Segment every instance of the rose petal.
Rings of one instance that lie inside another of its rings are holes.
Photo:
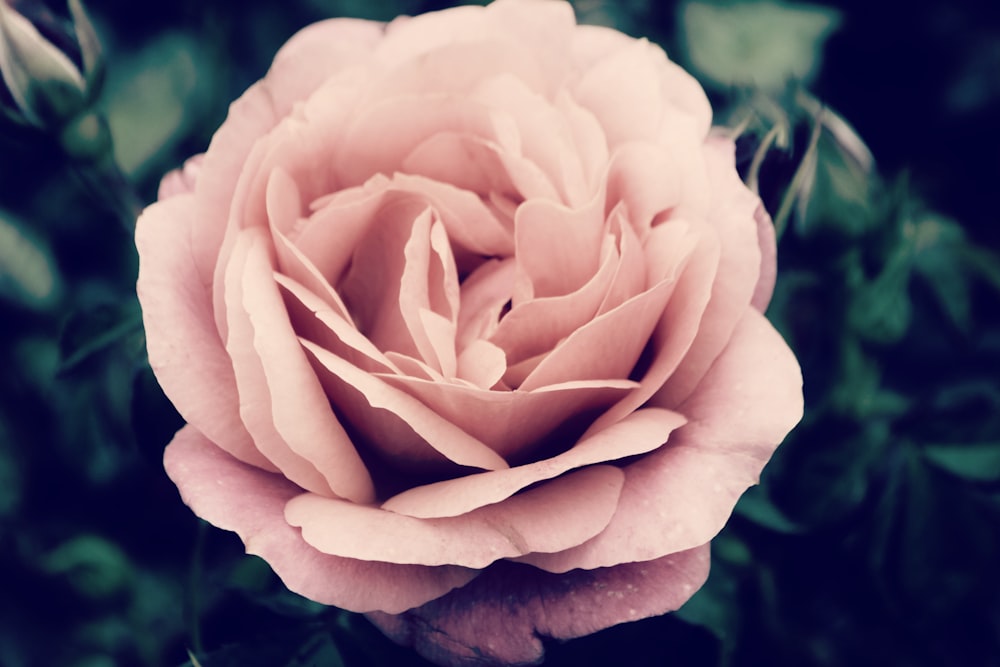
[[[520,386],[522,390],[529,391],[537,387],[577,379],[625,378],[629,376],[672,295],[677,283],[677,274],[672,274],[662,279],[644,292],[633,297],[614,309],[597,317],[571,334],[537,365]],[[690,246],[679,246],[667,266],[675,269],[682,267],[691,250]]]
[[[636,383],[626,380],[573,381],[539,388],[533,391],[492,391],[464,384],[385,374],[376,374],[389,385],[398,388],[419,400],[436,414],[488,446],[507,461],[524,461],[535,449],[551,447],[550,438],[567,437],[556,429],[563,425],[572,430],[580,427],[577,422],[604,410],[636,387]]]
[[[258,352],[254,347],[255,324],[249,313],[254,295],[254,271],[263,272],[266,279],[271,277],[272,270],[260,241],[266,232],[258,227],[240,231],[236,239],[225,277],[226,310],[228,319],[228,334],[226,350],[231,360],[239,396],[240,416],[255,445],[283,474],[303,488],[326,495],[333,493],[328,482],[315,466],[292,449],[276,428],[273,417],[272,391],[267,382],[267,376]]]
[[[702,316],[698,334],[679,365],[653,400],[654,404],[666,407],[675,406],[687,397],[726,344],[733,330],[751,301],[760,273],[762,263],[757,224],[754,214],[760,202],[740,180],[735,168],[735,145],[729,140],[713,139],[706,143],[704,152],[715,205],[708,219],[718,234],[721,244],[719,264],[710,299]]]
[[[515,239],[518,268],[518,281],[527,281],[532,287],[530,295],[534,298],[564,295],[577,290],[590,280],[597,271],[602,259],[602,248],[606,230],[603,213],[603,191],[593,197],[584,208],[570,209],[554,201],[542,199],[529,199],[518,208],[515,219]]]
[[[241,419],[236,382],[230,359],[214,326],[209,292],[200,280],[192,247],[194,230],[197,220],[194,196],[181,194],[147,207],[137,222],[136,243],[140,258],[137,292],[142,308],[149,363],[164,391],[185,420],[207,435],[223,449],[240,460],[270,471],[278,469],[257,450]]]
[[[534,299],[516,304],[499,322],[489,340],[504,350],[509,364],[513,364],[549,351],[573,332],[593,320],[610,289],[620,260],[617,253],[613,248],[614,239],[608,236],[605,240],[603,257],[597,269],[585,283],[571,293]]]
[[[773,294],[777,276],[777,266],[776,259],[777,253],[775,228],[772,220],[761,202],[755,210],[754,216],[757,223],[758,242],[761,252],[761,263],[759,277],[750,304],[760,312],[765,312]]]
[[[246,545],[247,552],[265,559],[289,589],[318,602],[358,612],[380,611],[395,613],[420,605],[470,581],[478,574],[475,570],[452,566],[430,567],[348,559],[323,554],[304,542],[298,530],[288,525],[284,518],[284,508],[289,499],[301,494],[301,489],[280,475],[267,473],[239,462],[215,446],[190,425],[180,430],[164,453],[164,464],[170,478],[177,486],[185,503],[199,516],[220,528],[236,532]]]
[[[649,279],[657,280],[657,273],[666,270],[677,273],[676,286],[647,343],[647,353],[652,361],[639,380],[640,386],[599,417],[587,432],[595,432],[618,420],[643,405],[659,389],[681,361],[698,333],[701,318],[710,296],[712,283],[719,261],[719,238],[704,226],[693,226],[677,220],[652,228],[645,245],[647,267],[650,271]],[[678,250],[689,248],[687,255],[678,255]]]
[[[370,502],[375,499],[372,479],[349,437],[332,412],[329,402],[291,326],[284,302],[271,273],[264,233],[256,233],[247,260],[243,281],[243,302],[253,330],[253,347],[258,354],[271,401],[271,414],[275,429],[291,450],[313,465],[325,478],[330,488],[337,496],[356,502]]]
[[[658,615],[680,608],[707,579],[709,568],[709,546],[706,545],[651,561],[627,563],[608,568],[553,575],[515,564],[499,563],[492,566],[471,583],[419,608],[400,615],[369,614],[368,618],[382,631],[398,643],[413,647],[422,655],[437,664],[448,667],[503,667],[541,663],[544,651],[541,637],[569,639],[586,635],[620,623]]]
[[[569,474],[495,504],[485,506],[455,517],[420,519],[384,510],[311,494],[300,495],[290,500],[285,509],[285,518],[291,525],[301,526],[303,539],[323,553],[359,559],[423,565],[458,565],[481,568],[499,559],[539,552],[544,553],[556,552],[579,544],[601,531],[614,513],[624,476],[617,467],[593,466]]]
[[[490,470],[508,467],[507,463],[487,446],[429,409],[418,400],[391,386],[383,380],[359,369],[346,361],[306,340],[300,342],[318,363],[313,366],[321,373],[320,378],[334,405],[343,410],[354,427],[367,435],[373,446],[384,449],[389,457],[402,461],[415,456],[418,460],[435,460],[430,454],[435,452],[458,465]]]
[[[524,561],[554,572],[607,566],[626,560],[652,559],[707,542],[723,527],[741,493],[757,482],[765,462],[802,415],[801,372],[792,352],[771,325],[756,310],[748,309],[739,323],[730,342],[689,399],[677,409],[692,421],[674,433],[668,445],[626,467],[626,484],[615,518],[603,533],[584,545],[558,554],[527,556]]]
[[[455,516],[504,499],[534,483],[554,478],[570,470],[597,463],[608,462],[649,452],[667,442],[671,432],[685,423],[687,419],[680,414],[655,408],[638,410],[619,422],[578,442],[569,450],[551,458],[504,470],[473,474],[455,479],[419,486],[392,497],[381,505],[383,509],[415,517],[423,518]]]

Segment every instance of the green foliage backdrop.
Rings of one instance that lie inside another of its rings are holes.
[[[707,585],[678,613],[618,627],[549,649],[549,665],[838,665],[1000,666],[1000,226],[995,202],[1000,150],[1000,8],[969,3],[848,0],[815,4],[577,0],[580,20],[604,23],[657,42],[699,77],[714,99],[718,122],[741,130],[738,155],[747,178],[757,183],[780,232],[778,288],[769,314],[799,356],[806,381],[806,415],[713,545],[713,572]],[[91,135],[57,136],[2,118],[0,137],[0,665],[89,667],[194,665],[282,667],[423,664],[417,657],[391,644],[361,618],[288,594],[263,562],[244,555],[236,536],[197,523],[162,472],[161,451],[181,422],[149,372],[134,287],[136,264],[128,223],[137,205],[153,200],[160,175],[206,147],[232,99],[263,74],[278,47],[301,26],[331,15],[385,20],[457,4],[414,0],[253,0],[235,5],[217,0],[157,3],[93,0],[88,6],[106,51],[106,79],[97,107],[109,122],[120,175],[107,162],[66,155]],[[138,200],[123,198],[120,177],[133,185]]]

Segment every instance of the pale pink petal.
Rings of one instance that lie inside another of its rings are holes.
[[[572,333],[536,366],[520,386],[523,391],[530,391],[538,387],[578,379],[628,378],[662,315],[676,286],[676,274],[665,278],[646,291],[628,300],[613,310],[601,315]],[[691,250],[681,247],[677,264],[682,264],[684,257]]]
[[[308,341],[302,340],[302,344],[316,360],[321,380],[334,405],[344,412],[352,425],[366,435],[373,446],[385,451],[388,456],[402,462],[409,458],[431,462],[436,461],[433,452],[459,465],[491,470],[509,467],[507,463],[487,446],[428,408],[418,400],[388,384],[383,380],[361,370],[342,359]]]
[[[321,201],[313,203],[314,211],[289,237],[306,259],[315,266],[331,285],[337,285],[348,267],[355,249],[377,219],[381,208],[399,205],[398,199],[413,201],[414,216],[425,206],[411,197],[387,196],[384,189],[388,179],[383,176],[376,176],[364,185],[339,191]]]
[[[556,200],[558,193],[550,178],[539,167],[516,152],[488,139],[461,132],[443,131],[436,133],[415,147],[400,164],[404,171],[455,185],[460,188],[481,194],[497,193],[503,196],[524,199],[538,198]]]
[[[450,383],[416,377],[376,374],[382,381],[416,398],[442,418],[489,447],[507,461],[522,461],[533,457],[537,449],[565,448],[587,424],[580,424],[587,416],[591,419],[639,385],[627,380],[572,381],[531,391],[491,391],[462,383]]]
[[[175,169],[167,173],[160,182],[157,198],[161,200],[174,196],[193,192],[204,156],[203,154],[198,154],[186,160],[181,168]]]
[[[690,398],[677,410],[692,420],[672,435],[668,444],[625,468],[627,480],[615,518],[602,534],[580,547],[557,554],[528,556],[526,561],[555,573],[572,569],[602,567],[628,560],[653,559],[707,542],[723,527],[741,493],[757,482],[761,470],[783,438],[802,416],[803,405],[800,367],[785,342],[760,313],[747,308],[730,341]]]
[[[362,333],[368,337],[376,347],[384,352],[393,351],[419,358],[423,351],[415,339],[401,307],[401,295],[404,289],[403,279],[406,274],[406,247],[414,228],[423,220],[429,223],[432,213],[424,202],[405,196],[387,200],[379,210],[378,223],[370,226],[367,233],[354,249],[350,267],[338,286],[338,290]]]
[[[360,63],[368,63],[384,34],[384,24],[371,21],[346,18],[338,18],[314,23],[304,28],[291,37],[277,53],[265,79],[277,112],[282,115],[287,115],[296,101],[304,99],[319,88],[336,73]]]
[[[396,95],[369,107],[359,109],[330,158],[338,164],[337,171],[344,186],[359,185],[378,173],[389,175],[401,169],[405,160],[419,145],[437,134],[449,132],[494,142],[499,141],[499,113],[466,96],[442,94]],[[407,173],[420,173],[435,179],[434,175],[403,168]]]
[[[443,667],[503,667],[541,663],[544,653],[542,638],[570,639],[590,634],[617,624],[663,614],[680,608],[707,579],[709,568],[709,546],[706,545],[651,561],[627,563],[608,568],[555,575],[517,564],[499,563],[492,566],[471,583],[419,608],[400,615],[368,614],[369,619],[395,642],[413,647],[423,656]]]
[[[588,190],[596,192],[598,180],[606,170],[609,158],[607,139],[599,122],[590,111],[579,105],[565,90],[561,90],[556,97],[555,105],[562,115],[573,138],[575,149],[574,153],[584,174]]]
[[[498,502],[533,484],[556,477],[570,470],[598,463],[604,463],[650,452],[667,442],[671,432],[685,423],[687,419],[680,414],[655,408],[639,410],[600,432],[579,441],[569,450],[551,458],[504,470],[485,472],[416,487],[393,497],[382,504],[383,509],[420,518],[456,516],[486,505]]]
[[[413,221],[410,236],[403,249],[404,264],[399,286],[398,307],[403,322],[422,360],[447,378],[454,378],[457,371],[455,343],[456,327],[452,313],[457,315],[458,279],[453,257],[447,250],[447,239],[434,241],[434,229],[439,235],[445,232],[439,221],[434,220],[430,210],[426,210]]]
[[[483,389],[490,389],[500,381],[507,367],[504,351],[488,341],[479,339],[473,341],[463,349],[457,360],[457,377]]]
[[[574,137],[567,121],[552,103],[543,95],[530,89],[523,80],[509,74],[481,80],[473,95],[478,100],[493,108],[502,110],[512,118],[518,129],[523,156],[533,162],[551,179],[559,194],[559,200],[571,207],[583,206],[592,197],[580,158],[575,153]]]
[[[516,304],[499,322],[489,340],[504,350],[509,364],[515,364],[551,350],[561,341],[594,318],[608,293],[620,262],[617,253],[612,249],[613,238],[605,237],[605,255],[597,270],[593,272],[587,281],[571,293],[534,299]]]
[[[410,174],[395,173],[387,187],[392,190],[419,194],[436,211],[446,230],[456,256],[456,263],[460,266],[468,263],[468,255],[473,255],[477,263],[484,256],[508,256],[514,252],[513,234],[474,193],[457,188],[450,184]]]
[[[274,280],[282,288],[289,317],[298,335],[318,345],[368,372],[400,372],[393,362],[356,329],[352,322],[344,318],[326,302],[301,285],[281,274],[274,274]]]
[[[460,306],[457,331],[458,349],[461,350],[475,340],[488,338],[494,334],[500,320],[500,315],[506,303],[510,300],[517,267],[515,258],[509,257],[502,260],[494,259],[485,261],[463,281],[460,287]]]
[[[650,141],[656,136],[665,103],[660,80],[660,71],[667,59],[660,48],[644,40],[633,40],[630,44],[610,55],[597,61],[571,89],[574,99],[594,114],[600,123],[611,146],[621,145],[630,141]]]
[[[329,483],[313,464],[292,450],[278,431],[274,423],[272,394],[260,356],[254,346],[255,326],[248,310],[248,304],[252,303],[255,271],[263,272],[266,279],[271,279],[272,270],[266,258],[266,251],[259,242],[267,232],[259,228],[252,228],[239,232],[225,274],[226,311],[228,320],[228,334],[226,350],[231,360],[239,396],[240,417],[261,453],[292,481],[304,489],[327,495],[332,493]]]
[[[280,475],[267,473],[239,462],[215,446],[190,425],[179,431],[164,453],[164,464],[170,478],[177,486],[185,503],[200,517],[220,528],[236,532],[244,542],[247,552],[265,559],[289,589],[318,602],[358,612],[379,611],[397,613],[425,603],[469,582],[478,574],[475,570],[452,566],[431,567],[339,558],[322,553],[305,543],[298,529],[292,527],[284,520],[284,506],[303,491]]]
[[[226,232],[234,195],[246,161],[256,142],[276,125],[280,118],[273,106],[274,102],[262,81],[249,88],[242,96],[232,103],[226,120],[216,132],[204,156],[195,186],[197,223],[193,225],[192,243],[197,271],[202,284],[212,284],[214,275],[221,279],[222,273],[216,273],[217,259],[228,254],[230,246],[223,251],[223,238]],[[226,321],[217,312],[216,323]]]
[[[621,470],[611,466],[592,466],[566,475],[502,501],[455,517],[420,519],[376,508],[311,494],[300,495],[290,500],[285,509],[285,518],[292,526],[301,526],[303,539],[322,552],[344,557],[421,565],[457,565],[482,568],[497,560],[532,553],[552,553],[580,544],[601,531],[613,515],[624,478]]]
[[[516,61],[521,53],[529,55],[536,72],[519,69],[513,71],[540,91],[559,82],[566,67],[565,52],[575,29],[575,21],[572,9],[568,3],[554,2],[507,2],[493,2],[487,7],[455,7],[443,12],[436,12],[395,20],[388,26],[387,37],[380,46],[377,55],[382,62],[395,63],[426,58],[439,49],[462,43],[486,44],[499,42],[507,47],[503,60]]]
[[[607,213],[624,204],[624,214],[632,225],[639,239],[644,242],[652,225],[663,222],[665,216],[672,220],[702,220],[709,212],[712,192],[703,167],[704,161],[701,144],[693,143],[668,151],[650,144],[632,143],[618,148],[612,156],[605,175],[605,209]]]
[[[648,355],[652,362],[639,379],[640,387],[606,412],[592,425],[588,432],[594,432],[620,419],[645,403],[661,387],[683,358],[698,333],[700,320],[711,294],[711,285],[718,267],[719,255],[719,241],[716,234],[707,232],[704,225],[694,226],[678,221],[670,221],[652,229],[645,245],[647,269],[652,280],[656,280],[665,270],[677,275],[676,286],[648,342]]]
[[[631,224],[626,220],[623,212],[616,208],[610,216],[611,227],[617,237],[618,259],[612,281],[604,296],[596,314],[601,315],[616,308],[632,297],[644,291],[647,286],[648,271],[642,246]]]
[[[137,220],[136,243],[140,258],[137,292],[142,308],[149,363],[162,387],[184,419],[209,437],[223,449],[240,460],[270,471],[278,470],[255,447],[240,418],[239,399],[231,362],[214,323],[209,291],[200,280],[192,245],[193,228],[197,223],[195,199],[190,195],[181,194],[149,206]]]
[[[761,264],[759,277],[750,304],[760,312],[765,312],[773,294],[777,275],[777,244],[774,223],[761,202],[756,209],[754,215],[757,225],[758,241],[761,252]]]
[[[758,280],[762,263],[755,212],[760,201],[741,181],[735,168],[734,146],[731,141],[713,138],[705,144],[705,156],[715,204],[707,219],[720,238],[721,250],[718,269],[709,302],[702,316],[697,336],[678,367],[653,399],[654,404],[666,407],[674,407],[687,397],[726,344],[734,328],[751,302]]]
[[[258,354],[266,385],[271,398],[271,414],[275,429],[291,450],[313,465],[325,478],[330,488],[337,496],[356,502],[372,502],[375,496],[372,479],[348,435],[335,416],[291,325],[284,302],[272,275],[263,235],[259,234],[249,253],[243,280],[243,301],[253,332],[253,347]]]
[[[529,282],[532,287],[532,297],[537,298],[563,295],[575,291],[589,281],[597,271],[603,258],[602,250],[606,232],[604,221],[604,198],[602,192],[594,196],[583,208],[571,209],[551,200],[541,199],[529,199],[518,208],[515,219],[515,242],[519,276],[515,279]]]

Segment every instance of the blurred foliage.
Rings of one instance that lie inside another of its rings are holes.
[[[549,648],[549,665],[1000,665],[1000,257],[993,190],[998,149],[1000,9],[933,0],[923,3],[724,1],[577,0],[580,20],[609,25],[659,42],[708,87],[720,122],[738,136],[739,165],[772,212],[780,233],[780,274],[770,316],[796,351],[806,375],[806,415],[714,543],[713,571],[707,585],[679,613],[629,624]],[[96,107],[55,133],[0,119],[0,509],[0,664],[8,667],[57,666],[346,667],[425,663],[384,638],[361,617],[317,605],[287,592],[263,562],[245,555],[236,537],[197,523],[161,470],[161,450],[181,423],[147,367],[134,288],[135,258],[128,226],[139,202],[153,199],[159,175],[205,147],[231,101],[265,71],[276,49],[298,28],[329,15],[383,19],[450,6],[442,1],[249,0],[236,11],[218,0],[145,4],[114,0],[92,0],[87,7],[103,43],[108,78]],[[98,158],[107,149],[106,118],[119,165]],[[66,7],[52,2],[50,12],[66,18]]]

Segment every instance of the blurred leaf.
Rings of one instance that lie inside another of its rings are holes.
[[[328,629],[311,625],[292,632],[265,637],[258,637],[257,641],[236,646],[230,646],[206,655],[191,656],[191,660],[183,667],[267,667],[345,667],[345,662]]]
[[[819,128],[815,153],[811,158],[811,178],[806,178],[798,199],[798,232],[809,233],[821,228],[832,227],[849,238],[857,238],[872,229],[879,222],[872,205],[875,181],[870,153],[847,123],[830,109],[817,109],[816,122]]]
[[[909,283],[912,265],[909,248],[900,245],[873,280],[865,280],[854,287],[847,313],[848,323],[851,329],[866,340],[885,345],[897,342],[906,334],[912,320],[912,306],[909,294]]]
[[[708,580],[673,616],[691,624],[703,627],[712,633],[721,643],[720,666],[728,665],[739,636],[741,621],[741,606],[738,602],[740,590],[740,578],[738,570],[724,561],[716,560],[718,546],[713,542],[713,563]]]
[[[736,513],[758,525],[776,532],[792,534],[802,532],[803,528],[786,516],[768,497],[763,486],[756,486],[750,488],[740,499],[735,508]]]
[[[765,1],[756,2],[716,3],[688,1],[679,7],[679,23],[688,58],[693,68],[702,75],[706,82],[721,88],[743,84],[770,90],[781,90],[789,80],[810,81],[818,72],[823,42],[840,25],[841,17],[837,10],[817,5],[793,4]]]
[[[141,314],[136,303],[130,300],[119,304],[104,304],[85,311],[78,311],[71,314],[64,325],[60,336],[61,372],[70,371],[102,351],[117,343],[125,342],[128,337],[142,336],[142,323]]]
[[[839,377],[830,394],[831,407],[838,413],[864,423],[875,418],[888,418],[900,416],[909,409],[910,401],[904,396],[882,387],[882,372],[876,360],[867,354],[855,338],[844,338],[841,342],[841,349]]]
[[[20,462],[14,458],[14,451],[10,444],[7,428],[0,415],[0,518],[9,516],[17,510],[21,500],[22,488],[22,482],[21,478],[22,472]]]
[[[41,563],[42,568],[52,574],[65,575],[79,592],[91,598],[104,598],[109,597],[125,589],[132,575],[131,565],[127,557],[116,544],[95,535],[83,535],[66,541],[45,556]]]
[[[978,482],[1000,481],[1000,441],[994,442],[963,444],[942,444],[928,445],[923,448],[924,457],[933,465],[965,479]]]
[[[0,297],[6,297],[35,309],[46,309],[52,306],[58,301],[62,288],[57,270],[50,251],[44,242],[13,217],[0,210]]]
[[[187,33],[169,33],[151,41],[136,53],[119,53],[114,68],[110,69],[106,88],[107,116],[114,140],[115,159],[127,175],[136,176],[160,154],[169,150],[183,135],[196,115],[204,108],[211,91],[211,69],[198,43]]]

